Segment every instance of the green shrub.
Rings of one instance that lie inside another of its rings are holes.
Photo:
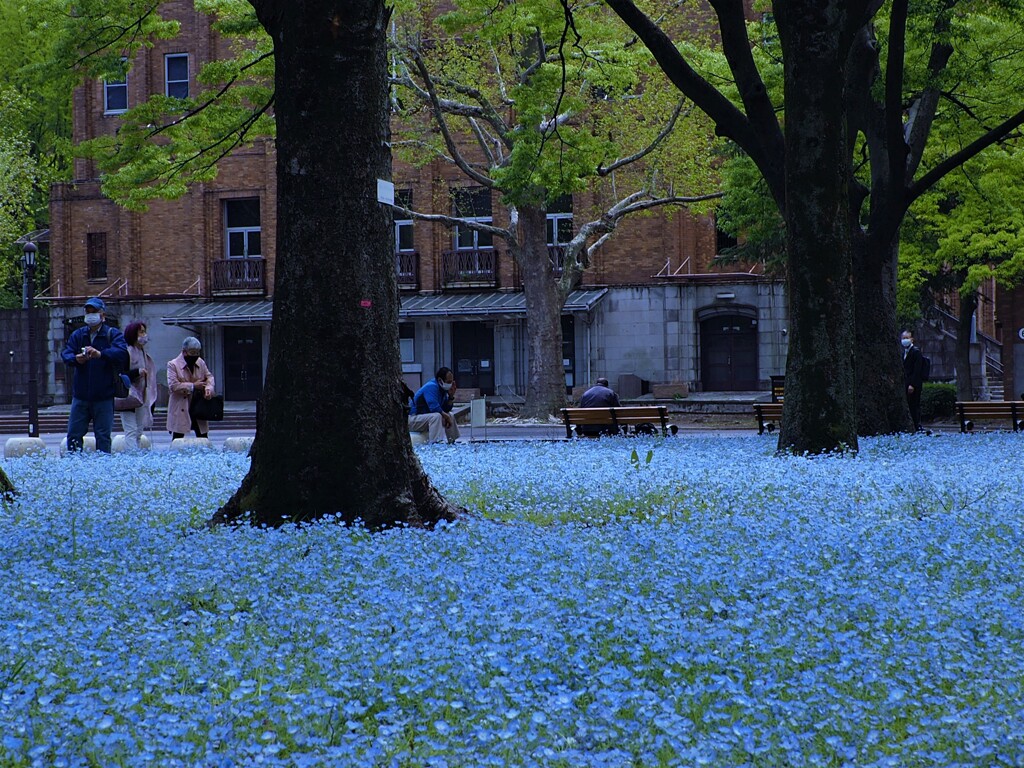
[[[953,417],[957,398],[955,384],[926,382],[923,387],[921,402],[921,415],[922,421],[930,421],[938,418]]]

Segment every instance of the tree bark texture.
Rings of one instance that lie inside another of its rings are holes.
[[[887,247],[861,235],[859,225],[853,233],[855,314],[856,322],[856,338],[855,359],[858,435],[875,435],[914,430],[905,393],[899,335],[901,331],[896,324],[896,274],[898,254],[895,242],[886,243]]]
[[[844,88],[844,65],[849,43],[844,37],[845,18],[841,3],[793,2],[776,11],[784,53],[786,120],[786,209],[790,326],[785,398],[778,450],[816,454],[857,448],[856,415],[854,392],[854,326],[851,241],[849,227],[849,173]]]
[[[529,358],[526,402],[523,415],[536,418],[544,418],[565,406],[565,376],[562,361],[562,339],[561,316],[566,297],[553,273],[547,246],[546,229],[546,210],[535,206],[521,206],[519,210],[519,237],[514,256],[519,266],[526,305],[528,354]]]
[[[430,524],[457,514],[428,481],[411,448],[400,385],[401,372],[398,339],[398,295],[393,258],[393,231],[390,210],[377,201],[377,178],[390,179],[390,164],[385,44],[388,16],[383,0],[250,0],[275,44],[277,149],[277,264],[269,358],[249,471],[235,494],[210,522],[234,522],[251,512],[251,523],[272,526],[337,514],[346,522],[377,528],[397,524]]]

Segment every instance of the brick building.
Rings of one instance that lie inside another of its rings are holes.
[[[177,354],[184,335],[197,335],[227,400],[252,400],[260,395],[268,345],[274,281],[276,198],[274,142],[259,141],[221,161],[217,179],[198,185],[176,201],[155,201],[146,213],[132,213],[113,204],[100,191],[97,168],[90,159],[75,160],[75,181],[54,186],[51,201],[51,358],[54,368],[53,394],[67,396],[59,354],[64,335],[81,320],[81,301],[88,295],[104,295],[121,325],[138,318],[149,324],[152,353],[159,364]],[[565,306],[563,358],[567,388],[630,373],[651,382],[684,382],[695,390],[750,390],[766,388],[769,376],[784,373],[787,310],[782,281],[749,272],[726,273],[713,263],[721,241],[712,220],[675,210],[625,221],[597,255]],[[525,304],[515,263],[499,244],[466,229],[451,229],[431,222],[395,220],[396,266],[402,297],[400,313],[403,365],[410,385],[429,377],[440,364],[454,368],[461,388],[478,388],[484,394],[515,399],[526,390]],[[140,50],[124,82],[88,82],[74,94],[74,140],[78,142],[117,131],[120,114],[154,94],[185,96],[196,88],[195,74],[203,63],[230,53],[189,0],[175,0],[162,6],[162,12],[181,20],[181,36]],[[502,207],[484,190],[472,189],[457,169],[436,163],[419,168],[395,166],[396,195],[416,210],[500,222]],[[549,212],[549,244],[554,260],[577,211],[590,206],[588,195],[581,195]]]

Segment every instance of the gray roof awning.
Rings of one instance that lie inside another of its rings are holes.
[[[407,320],[418,318],[503,316],[512,317],[524,317],[526,313],[525,295],[521,292],[493,292],[405,296],[401,298],[400,319]],[[190,304],[161,319],[167,325],[187,326],[207,324],[235,324],[270,323],[272,314],[272,301],[268,300],[250,301],[215,301]],[[607,294],[608,288],[577,290],[570,293],[563,308],[563,314],[588,312]]]
[[[189,304],[170,315],[161,318],[162,322],[168,325],[186,326],[208,324],[237,324],[270,323],[272,314],[272,301],[263,299],[251,301],[215,301]]]
[[[525,294],[521,292],[494,292],[479,293],[403,296],[400,311],[401,319],[437,317],[509,316],[526,316]],[[602,288],[590,290],[577,290],[570,293],[563,308],[564,314],[590,311],[606,294],[609,289]]]

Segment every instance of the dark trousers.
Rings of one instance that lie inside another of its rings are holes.
[[[920,390],[915,390],[912,394],[908,392],[907,397],[908,404],[915,431],[921,430],[921,394]]]
[[[190,424],[191,430],[195,432],[197,438],[206,438],[209,434],[200,432],[197,423],[193,417]],[[175,431],[172,435],[172,439],[176,439],[185,437],[183,433],[177,433]]]

